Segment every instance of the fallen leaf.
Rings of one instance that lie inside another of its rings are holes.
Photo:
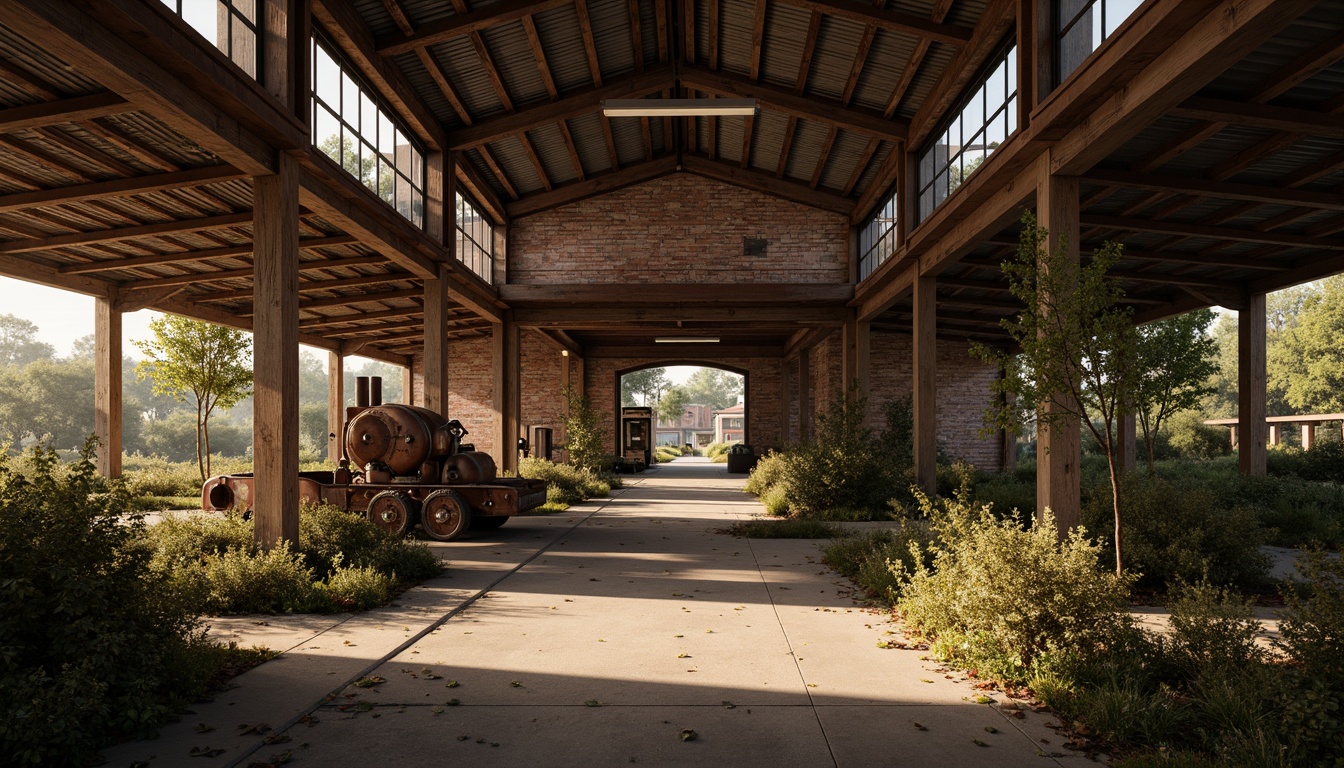
[[[913,724],[916,729],[922,731],[926,731],[929,729],[920,723],[914,722]]]
[[[985,742],[977,738],[971,740],[972,742],[978,746],[984,747],[989,746]]]
[[[354,686],[361,688],[371,688],[377,685],[387,682],[386,679],[375,675],[376,676],[365,677],[361,678],[354,682]]]
[[[999,731],[993,726],[985,726],[984,729],[987,733],[995,734]]]
[[[678,739],[683,742],[692,741],[697,738],[697,733],[692,729],[683,729],[678,732]]]
[[[600,707],[604,705],[601,702],[595,699],[591,699],[584,702],[585,706],[590,707]]]
[[[188,754],[193,757],[201,757],[212,758],[226,753],[224,749],[214,749],[207,746],[205,747],[192,747]]]
[[[215,728],[204,723],[199,723],[194,729],[196,733],[207,733],[215,730]]]
[[[445,684],[445,687],[450,688],[455,688],[460,686],[459,682],[455,680],[451,680]]]

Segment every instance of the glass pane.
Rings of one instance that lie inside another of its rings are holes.
[[[360,92],[358,87],[347,73],[343,70],[341,74],[342,84],[342,101],[339,107],[340,115],[345,122],[352,126],[359,126],[359,104]]]
[[[315,50],[314,72],[315,84],[314,89],[317,96],[333,109],[339,109],[341,80],[339,67],[331,57],[321,45],[316,45]]]
[[[341,160],[340,155],[340,125],[335,115],[321,105],[315,107],[316,123],[314,127],[314,142],[317,147],[339,164]]]

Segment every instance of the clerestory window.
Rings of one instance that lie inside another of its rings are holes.
[[[417,227],[424,227],[426,173],[423,151],[394,112],[340,55],[337,48],[316,33],[312,39],[312,144]]]
[[[859,233],[859,281],[865,279],[892,254],[897,245],[898,193],[894,191]]]
[[[493,257],[494,229],[492,224],[471,200],[458,193],[456,197],[457,259],[487,283],[492,283],[494,258]]]
[[[260,0],[161,0],[163,4],[209,41],[254,79],[258,79],[259,45],[261,26],[258,14]]]
[[[1017,56],[1015,44],[1010,44],[992,63],[987,75],[954,115],[945,128],[919,156],[918,177],[918,211],[920,221],[924,220],[974,172],[993,151],[1017,129]]]
[[[1082,62],[1134,12],[1143,0],[1057,0],[1055,11],[1057,82],[1061,83],[1080,66]]]

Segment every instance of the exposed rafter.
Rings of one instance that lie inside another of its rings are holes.
[[[853,211],[853,201],[836,194],[812,188],[807,185],[780,179],[771,174],[743,168],[692,154],[682,157],[682,166],[687,172],[827,211],[848,215]]]
[[[5,132],[49,126],[120,114],[130,111],[134,108],[125,100],[115,93],[108,92],[34,104],[0,109],[0,132]]]
[[[972,40],[973,30],[965,27],[935,22],[917,15],[885,10],[851,0],[782,0],[786,3],[820,13],[860,23],[953,45],[965,45]]]

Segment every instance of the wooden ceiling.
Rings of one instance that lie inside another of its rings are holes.
[[[314,0],[311,15],[431,148],[459,150],[458,183],[501,222],[680,170],[863,219],[896,182],[902,144],[918,147],[938,129],[976,73],[1016,24],[1016,2],[954,0],[570,0],[566,1]],[[0,5],[0,272],[115,300],[125,310],[147,306],[247,328],[251,309],[251,177],[279,150],[302,158],[301,329],[306,343],[403,362],[423,340],[423,282],[442,263],[442,250],[308,146],[303,127],[167,9],[150,0],[95,0],[74,6],[24,0]],[[1214,303],[1236,308],[1248,291],[1272,290],[1344,270],[1344,0],[1295,1],[1286,21],[1219,59],[1186,62],[1196,91],[1176,103],[1133,115],[1123,141],[1075,150],[1067,170],[1082,178],[1083,251],[1119,239],[1127,253],[1117,271],[1141,320]],[[1180,22],[1108,43],[1062,88],[1070,102],[1042,100],[1039,116],[1005,144],[869,280],[850,290],[788,298],[741,319],[706,328],[742,347],[794,350],[852,306],[881,305],[878,328],[908,329],[908,299],[884,303],[919,262],[939,277],[939,329],[946,336],[1000,341],[997,318],[1015,310],[997,265],[1013,248],[1016,212],[1032,203],[1019,175],[1056,141],[1079,146],[1094,115],[1128,93],[1131,78],[1176,43],[1213,4],[1154,0],[1143,8]],[[754,118],[605,119],[598,112],[601,98],[706,95],[757,97],[762,108]],[[480,336],[506,306],[541,313],[555,308],[512,299],[450,263],[450,338]],[[534,325],[558,340],[616,349],[659,328],[574,317],[568,332],[547,322]],[[659,290],[685,312],[664,315],[661,330],[732,302],[733,297],[698,302]],[[789,327],[769,314],[786,304],[819,313],[806,327]]]

